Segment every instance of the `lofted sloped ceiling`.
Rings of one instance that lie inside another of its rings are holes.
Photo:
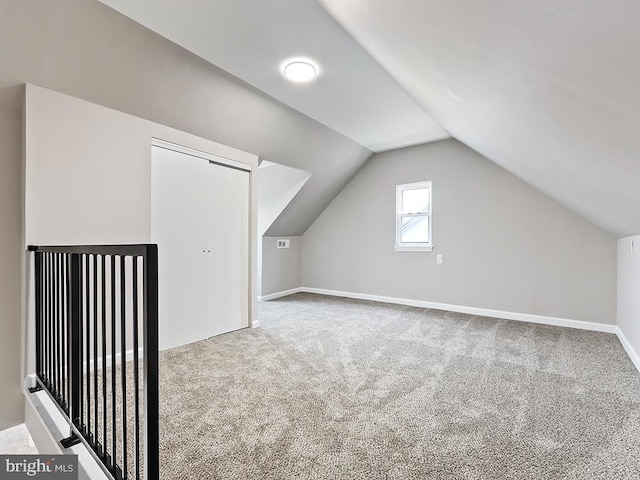
[[[637,24],[640,17],[640,3],[632,0],[599,1],[595,0],[485,0],[318,0],[337,22],[379,62],[437,123],[453,136],[616,236],[640,233],[640,31]]]
[[[640,5],[637,1],[555,0],[314,0],[100,0],[106,4],[313,119],[376,152],[452,136],[616,236],[640,233],[640,95],[639,30]],[[284,58],[310,56],[320,64],[320,75],[315,83],[295,86],[284,81],[279,70]],[[294,201],[277,222],[288,224],[306,214]],[[317,169],[280,158],[266,158],[317,173]]]
[[[313,0],[99,0],[107,5],[262,91],[324,125],[338,132],[372,151],[377,152],[441,139],[449,137],[401,87]],[[287,60],[300,57],[310,59],[319,67],[319,76],[310,84],[293,84],[282,77],[282,66]],[[267,158],[275,163],[285,159]]]

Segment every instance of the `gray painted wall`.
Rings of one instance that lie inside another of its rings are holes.
[[[261,295],[264,296],[300,287],[301,285],[301,249],[302,239],[298,236],[278,237],[264,236],[262,240],[263,244],[262,255],[263,261],[262,284],[262,291]],[[278,249],[276,246],[276,241],[282,238],[286,238],[290,239],[290,249]]]
[[[22,115],[20,111],[0,107],[0,430],[13,426],[23,421],[24,402],[21,390],[21,281],[22,232],[21,221],[21,155]]]
[[[611,324],[615,324],[616,286],[616,240],[540,192],[454,139],[375,155],[307,231],[303,237],[303,286],[410,299]],[[433,180],[433,232],[434,249],[432,253],[394,252],[395,184]],[[436,264],[436,254],[443,254],[443,264]]]

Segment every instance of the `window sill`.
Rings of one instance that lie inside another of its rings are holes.
[[[395,251],[417,252],[432,252],[433,248],[433,246],[402,246],[396,245],[395,247]]]

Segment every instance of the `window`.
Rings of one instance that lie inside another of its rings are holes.
[[[432,239],[431,216],[432,211],[431,198],[432,186],[430,180],[425,182],[397,185],[396,190],[396,251],[432,251]]]

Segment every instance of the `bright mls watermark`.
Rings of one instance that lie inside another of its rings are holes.
[[[0,455],[0,480],[38,479],[61,480],[78,480],[78,459],[77,455]]]

